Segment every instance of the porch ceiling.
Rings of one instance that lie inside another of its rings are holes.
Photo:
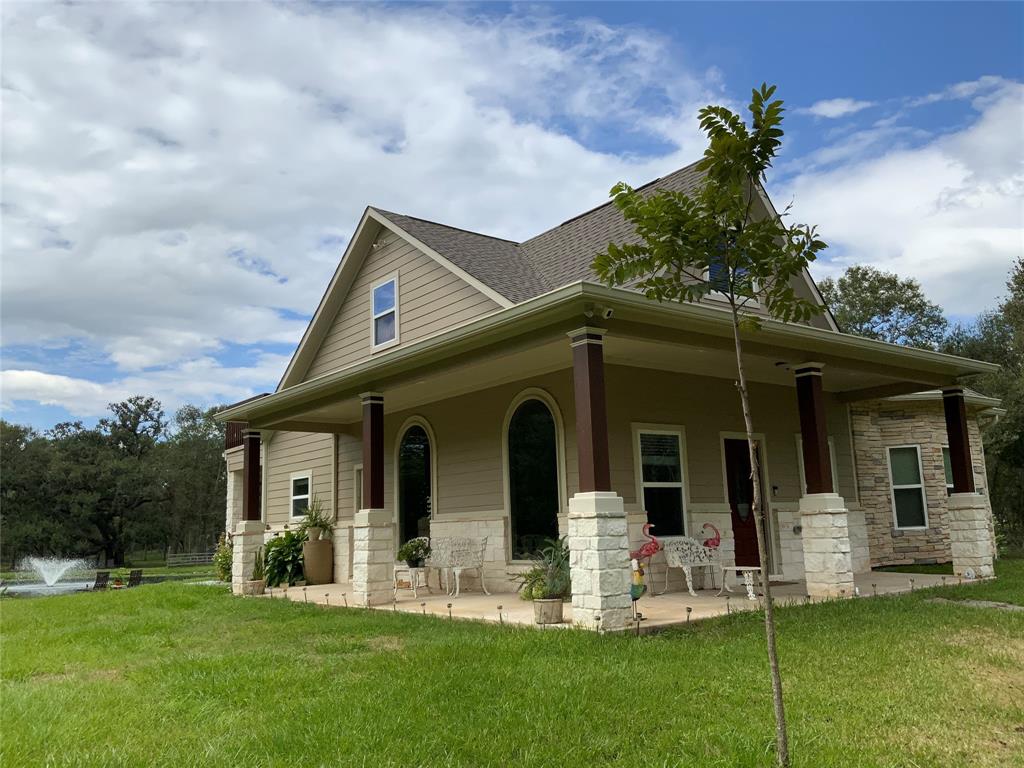
[[[388,410],[399,410],[571,366],[571,356],[566,332],[587,324],[606,328],[606,363],[731,379],[736,376],[731,325],[727,311],[703,305],[661,305],[634,292],[582,283],[534,299],[408,346],[396,348],[371,359],[223,411],[218,419],[248,421],[253,428],[339,432],[362,417],[358,393],[379,389],[387,394]],[[751,381],[788,386],[794,385],[792,366],[811,361],[825,363],[824,387],[848,400],[903,394],[956,384],[961,378],[997,369],[992,365],[927,351],[908,349],[809,327],[788,325],[768,320],[759,331],[744,333],[745,364]],[[597,320],[605,309],[613,312],[609,319]]]

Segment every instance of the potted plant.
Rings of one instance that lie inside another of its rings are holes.
[[[243,582],[242,587],[242,594],[247,596],[260,595],[264,594],[266,585],[266,573],[265,568],[264,549],[257,549],[255,554],[252,574],[250,580]]]
[[[571,596],[571,585],[569,563],[569,550],[565,539],[552,539],[546,540],[532,567],[521,576],[522,584],[519,595],[524,599],[532,601],[534,605],[535,624],[557,624],[563,622],[563,602]]]
[[[304,578],[303,562],[303,546],[306,537],[304,532],[285,531],[284,536],[275,536],[266,544],[264,552],[266,586],[276,587],[282,584],[290,586],[295,584]]]
[[[299,528],[305,531],[309,541],[319,541],[322,535],[326,534],[325,538],[330,539],[333,533],[333,525],[334,519],[324,510],[322,502],[318,497],[314,496],[312,502],[304,512],[305,518]]]
[[[418,537],[409,540],[400,547],[396,559],[405,561],[408,566],[412,568],[417,568],[422,567],[424,563],[429,556],[431,551],[428,538],[424,537]]]

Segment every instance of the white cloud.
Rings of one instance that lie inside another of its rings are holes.
[[[656,34],[546,16],[487,16],[457,9],[260,3],[76,5],[4,4],[3,341],[5,345],[87,344],[120,371],[161,386],[160,376],[235,344],[295,343],[321,294],[359,215],[368,203],[519,239],[533,234],[601,201],[619,178],[638,184],[691,161],[701,150],[694,108],[721,89],[715,73],[666,75],[666,45]],[[603,131],[638,130],[663,140],[644,99],[656,101],[665,116],[687,115],[672,125],[679,137],[664,157],[625,159],[586,147],[584,140]]]
[[[979,112],[972,124],[959,131],[935,137],[914,147],[899,147],[872,157],[844,156],[826,171],[812,170],[793,177],[783,195],[795,197],[794,216],[819,225],[820,234],[831,246],[823,263],[814,270],[819,276],[834,275],[852,263],[867,264],[919,280],[930,298],[952,314],[971,315],[994,306],[1004,291],[1006,278],[1013,259],[1024,253],[1024,159],[1020,152],[1021,128],[1024,123],[1024,86],[1004,83],[998,91],[974,103]],[[960,89],[974,96],[981,89]]]
[[[100,383],[83,378],[47,373],[35,370],[9,369],[0,373],[3,409],[16,412],[19,402],[34,402],[49,406],[59,406],[79,417],[97,417],[108,413],[107,404],[138,394],[152,395],[158,398],[169,413],[186,403],[235,402],[272,387],[288,359],[277,355],[262,355],[252,366],[224,367],[214,359],[205,357],[192,360],[173,369],[119,378],[110,382]]]
[[[851,115],[873,106],[876,102],[857,100],[850,98],[833,98],[835,99],[820,100],[800,111],[819,117],[834,119]]]

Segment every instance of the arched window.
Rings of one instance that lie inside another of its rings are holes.
[[[551,411],[541,399],[531,398],[522,402],[514,412],[508,426],[507,447],[512,546],[512,559],[525,559],[536,553],[546,538],[558,537],[559,488],[556,423]]]
[[[432,505],[432,460],[430,439],[424,427],[419,424],[412,424],[402,435],[398,452],[398,510],[399,540],[400,544],[419,536],[429,536],[429,527]]]

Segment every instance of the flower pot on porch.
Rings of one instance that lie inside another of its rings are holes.
[[[311,585],[333,583],[333,542],[329,539],[319,539],[303,542],[303,567],[306,584]]]
[[[258,580],[249,580],[242,583],[241,591],[243,596],[256,596],[265,594],[266,583],[265,579],[260,579]]]
[[[563,603],[562,599],[539,599],[535,598],[533,601],[535,618],[535,623],[539,625],[563,623]]]
[[[320,541],[322,533],[322,529],[318,527],[310,527],[306,529],[308,541]]]

